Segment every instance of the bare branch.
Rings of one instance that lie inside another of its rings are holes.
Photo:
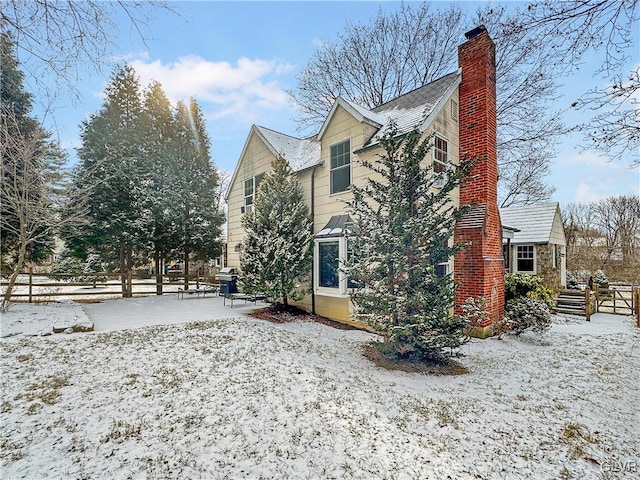
[[[115,16],[120,12],[124,12],[142,40],[147,39],[144,30],[151,13],[156,9],[174,12],[165,0],[107,2],[98,0],[0,0],[0,28],[2,32],[11,34],[16,47],[16,52],[23,69],[37,82],[37,86],[54,98],[61,91],[71,91],[78,96],[77,82],[84,77],[85,68],[92,69],[100,73],[110,57],[110,50],[114,46],[113,33]],[[49,85],[52,74],[55,80],[55,86]]]

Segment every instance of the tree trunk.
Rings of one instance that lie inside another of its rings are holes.
[[[8,310],[10,301],[12,294],[13,289],[17,280],[17,277],[22,269],[23,268],[26,256],[26,244],[23,242],[21,242],[18,255],[18,259],[13,272],[10,278],[3,298],[2,305],[0,305],[0,311],[5,312]]]
[[[126,268],[125,251],[125,247],[121,245],[119,254],[120,258],[119,260],[120,264],[121,282],[122,290],[122,294],[124,298],[128,297],[127,285]]]
[[[185,249],[184,256],[184,290],[188,289],[189,285],[189,281],[188,277],[189,273],[189,254],[188,250]]]
[[[162,268],[161,261],[160,252],[156,250],[154,254],[155,269],[156,279],[156,295],[163,295],[162,276]]]
[[[127,247],[126,253],[127,269],[127,281],[128,285],[127,292],[127,297],[130,298],[132,297],[132,290],[131,273],[133,272],[132,249],[132,247]]]

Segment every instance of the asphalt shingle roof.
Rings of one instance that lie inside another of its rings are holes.
[[[273,150],[284,157],[288,162],[293,171],[300,171],[320,163],[320,143],[310,138],[305,139],[301,139],[287,135],[268,129],[264,127],[256,126],[260,133],[271,146]]]
[[[380,127],[378,131],[364,147],[376,144],[379,138],[385,134],[393,122],[397,126],[398,134],[403,134],[420,127],[442,102],[444,96],[448,94],[460,81],[460,72],[454,72],[390,101],[371,110],[344,99],[339,99],[348,105],[352,110],[372,124]],[[301,139],[260,126],[256,126],[257,130],[276,153],[284,156],[294,171],[300,171],[321,163],[320,144],[317,140],[317,136]]]
[[[535,205],[520,207],[516,207],[500,208],[501,223],[520,230],[514,233],[513,243],[549,243],[556,213],[559,207],[558,203],[548,203],[550,204]]]
[[[460,72],[453,72],[377,107],[371,110],[379,116],[385,118],[385,124],[369,143],[375,143],[375,139],[383,135],[388,129],[391,122],[395,122],[399,135],[420,127],[427,118],[436,108],[446,94],[459,82]]]

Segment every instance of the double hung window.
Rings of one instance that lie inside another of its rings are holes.
[[[244,193],[243,212],[251,212],[253,207],[255,190],[255,186],[254,177],[250,177],[244,181]]]
[[[264,174],[262,173],[255,176],[245,179],[244,184],[244,197],[242,209],[242,213],[247,213],[252,211],[255,200],[255,196],[260,182]]]
[[[346,191],[351,182],[350,161],[350,139],[330,147],[330,193],[332,194]]]
[[[433,172],[437,177],[434,185],[437,187],[443,187],[447,179],[446,175],[448,162],[448,141],[435,134],[434,138],[433,153]]]
[[[517,250],[516,257],[517,271],[520,272],[534,273],[534,269],[535,251],[533,245],[518,245]]]

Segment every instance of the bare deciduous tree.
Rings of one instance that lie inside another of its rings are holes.
[[[611,160],[622,160],[627,154],[630,158],[631,166],[640,167],[640,68],[636,68],[626,80],[619,74],[608,87],[591,89],[573,105],[578,108],[589,109],[598,113],[587,123],[578,126],[578,130],[583,133],[587,142],[585,149],[590,147],[605,153]]]
[[[130,1],[120,0],[109,2],[98,0],[0,0],[0,28],[3,32],[11,34],[16,47],[16,53],[24,70],[50,95],[54,95],[56,91],[76,91],[75,86],[87,68],[101,71],[101,67],[110,59],[110,48],[114,45],[113,20],[115,14],[120,13],[129,18],[132,26],[144,41],[146,32],[144,30],[151,11],[156,8],[173,11],[165,0],[138,0]],[[55,77],[56,87],[44,83],[50,81],[51,73]]]
[[[621,257],[623,263],[633,262],[640,255],[638,251],[640,239],[640,196],[629,195],[623,196],[608,197],[597,202],[594,206],[596,217],[596,225],[598,229],[604,236],[609,258],[617,251]]]
[[[302,111],[298,119],[301,129],[314,128],[321,124],[338,96],[342,96],[364,106],[372,108],[449,73],[455,66],[454,52],[464,28],[460,9],[454,6],[446,10],[431,12],[428,2],[414,8],[404,3],[398,11],[385,15],[381,10],[369,25],[352,23],[347,24],[335,43],[324,43],[314,52],[306,68],[298,75],[298,88],[289,93]]]
[[[13,271],[3,296],[0,311],[4,311],[8,306],[17,277],[21,272],[27,261],[28,250],[36,244],[52,236],[59,228],[82,219],[84,206],[81,197],[77,197],[74,206],[65,205],[60,188],[60,162],[55,161],[55,157],[59,158],[59,153],[48,139],[49,135],[41,128],[35,130],[22,128],[23,124],[18,120],[9,106],[1,105],[0,126],[0,157],[2,161],[0,196],[5,217],[2,222],[2,228],[12,239],[12,248],[7,251],[7,245],[3,246],[3,255],[13,254]]]
[[[218,178],[218,182],[215,194],[216,202],[219,211],[224,211],[226,217],[226,204],[225,200],[229,189],[233,174],[233,172],[229,170],[217,169]]]
[[[625,195],[608,197],[595,202],[569,204],[563,210],[563,215],[567,245],[567,267],[576,273],[585,272],[592,272],[603,268],[611,278],[635,282],[639,281],[640,263],[640,195]]]
[[[473,20],[464,16],[459,7],[453,5],[446,10],[431,11],[427,2],[416,6],[403,4],[398,11],[385,15],[381,11],[370,24],[348,24],[336,43],[326,43],[317,49],[307,66],[298,77],[298,88],[290,93],[300,108],[299,121],[303,128],[316,127],[323,121],[337,96],[341,96],[371,109],[456,69],[456,48],[470,24],[484,23],[497,44],[497,86],[498,144],[500,175],[500,194],[503,206],[532,203],[547,200],[555,189],[545,184],[551,158],[555,155],[556,137],[565,131],[560,121],[560,114],[553,106],[556,96],[556,78],[549,52],[542,48],[542,40],[526,32],[517,33],[513,27],[517,17],[504,9],[482,8]]]
[[[610,158],[619,160],[629,154],[631,165],[640,165],[638,153],[640,146],[640,119],[638,97],[640,89],[640,74],[636,64],[627,75],[624,70],[632,59],[633,48],[637,49],[639,10],[639,0],[571,0],[559,2],[554,0],[544,0],[528,4],[516,31],[533,33],[546,42],[548,48],[554,51],[557,59],[556,63],[567,71],[578,70],[585,56],[595,51],[604,52],[603,61],[596,71],[608,86],[594,88],[586,92],[576,92],[581,97],[572,104],[584,112],[591,110],[599,113],[577,127],[584,135],[587,143],[584,148],[594,148],[607,154]]]

